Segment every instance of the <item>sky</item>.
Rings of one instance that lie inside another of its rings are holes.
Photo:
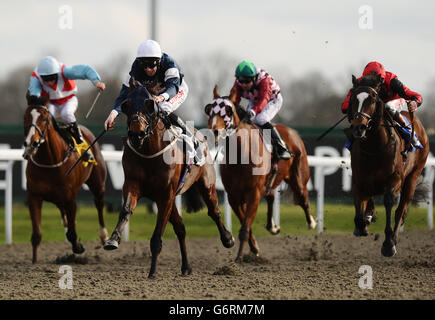
[[[185,0],[181,1],[158,0],[157,37],[162,49],[177,60],[196,54],[205,55],[215,52],[221,52],[240,61],[247,59],[281,77],[298,77],[317,69],[335,81],[340,86],[351,84],[351,73],[360,73],[367,62],[376,60],[381,62],[411,89],[422,93],[429,92],[428,83],[435,78],[435,41],[434,37],[435,21],[432,16],[435,9],[435,1],[407,1],[403,0],[367,1],[341,0],[311,1],[280,1],[276,0],[260,1],[236,0],[204,1]],[[86,64],[97,66],[119,59],[124,54],[125,72],[127,72],[140,42],[151,37],[150,0],[103,1],[75,0],[55,1],[47,0],[41,1],[21,0],[17,1],[2,1],[0,5],[0,36],[1,40],[0,79],[4,79],[9,72],[22,65],[36,65],[44,55],[54,55],[67,65]],[[71,10],[70,21],[62,8],[66,4]],[[362,6],[369,6],[370,13]]]

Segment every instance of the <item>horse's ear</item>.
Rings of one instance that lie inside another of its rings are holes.
[[[380,74],[377,74],[376,79],[377,84],[380,85],[383,81],[384,80]]]
[[[144,103],[145,109],[148,114],[153,114],[155,111],[155,103],[153,99],[146,99]]]
[[[236,103],[237,89],[234,87],[233,87],[230,92],[229,99],[235,106]]]
[[[356,87],[358,83],[357,78],[353,75],[352,74],[352,79],[353,87]]]
[[[218,85],[215,85],[214,90],[213,88],[213,93],[214,99],[217,99],[219,96],[218,89]]]

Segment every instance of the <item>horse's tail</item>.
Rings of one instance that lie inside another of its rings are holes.
[[[430,191],[430,186],[427,180],[426,181],[422,175],[420,175],[417,181],[417,182],[412,203],[415,204],[427,204],[431,190]]]
[[[187,190],[183,195],[185,200],[186,208],[187,212],[189,213],[196,212],[203,208],[205,206],[197,189],[195,186],[193,186]]]

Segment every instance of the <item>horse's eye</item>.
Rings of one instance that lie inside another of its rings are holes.
[[[210,115],[211,109],[212,109],[212,105],[210,104],[209,104],[205,106],[204,111],[206,115]]]

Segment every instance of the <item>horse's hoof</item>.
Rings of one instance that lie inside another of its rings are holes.
[[[151,274],[151,272],[148,276],[148,279],[152,280],[156,279],[156,274],[155,273]]]
[[[234,237],[230,237],[232,238],[227,239],[229,238],[222,238],[221,241],[224,247],[226,248],[230,248],[234,246],[235,242],[235,241]]]
[[[80,244],[77,244],[77,245],[73,247],[73,253],[78,254],[82,254],[85,250],[85,249],[82,244],[78,243]]]
[[[316,228],[317,224],[316,219],[315,221],[314,217],[310,217],[310,223],[307,224],[308,229],[310,230],[314,230]]]
[[[104,244],[104,250],[114,250],[118,248],[119,246],[119,245],[118,241],[111,239],[107,240]]]
[[[381,249],[381,252],[384,257],[393,257],[396,253],[397,252],[395,247],[394,245],[391,247],[384,245],[383,245]]]
[[[365,230],[361,230],[357,228],[355,228],[353,234],[358,237],[362,236],[366,237],[364,236],[368,236],[368,234],[367,230],[363,229]]]
[[[189,265],[187,268],[184,268],[180,271],[182,271],[182,276],[186,276],[191,274],[192,273],[192,269]]]
[[[276,235],[280,233],[280,227],[278,226],[273,226],[275,227],[266,228],[272,235]]]

